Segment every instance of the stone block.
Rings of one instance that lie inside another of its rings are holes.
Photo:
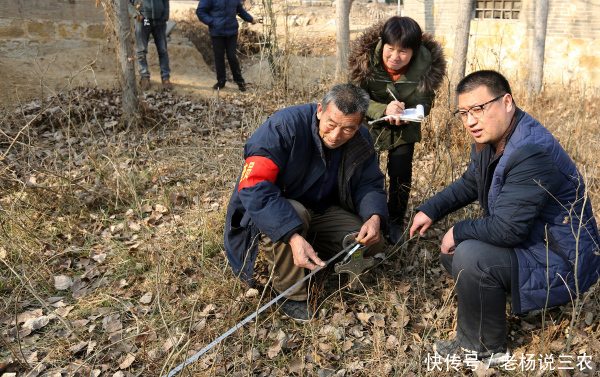
[[[0,38],[2,39],[21,38],[25,36],[25,32],[22,21],[18,19],[0,19]]]
[[[84,34],[84,29],[81,25],[70,23],[60,23],[57,28],[59,36],[63,38],[83,38]]]
[[[28,33],[30,37],[47,38],[51,38],[55,37],[55,27],[54,22],[50,21],[36,21],[30,20],[32,21],[26,21],[26,25]]]
[[[86,34],[87,38],[94,39],[106,39],[108,35],[106,31],[106,25],[102,24],[90,24],[87,28]]]

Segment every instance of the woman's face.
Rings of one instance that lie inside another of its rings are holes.
[[[403,47],[399,45],[394,45],[384,44],[382,57],[384,62],[387,67],[393,70],[398,70],[408,65],[412,57],[413,53],[412,49]]]

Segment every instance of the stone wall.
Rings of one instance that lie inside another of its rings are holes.
[[[550,6],[547,31],[544,76],[545,83],[562,85],[572,82],[582,82],[600,89],[600,2],[573,0],[550,0]],[[535,0],[522,0],[521,14],[519,20],[503,20],[473,19],[471,23],[469,52],[467,70],[469,71],[486,68],[497,69],[515,81],[528,78],[531,46],[534,24]],[[434,33],[443,43],[451,61],[455,35],[458,0],[404,0],[405,15],[415,18],[425,31]]]
[[[103,23],[105,19],[101,6],[95,8],[96,0],[3,0],[0,9],[0,19],[8,18],[29,20],[27,19],[58,21],[68,21],[76,23],[84,22],[91,23]]]
[[[24,59],[29,59],[35,56],[45,55],[72,49],[88,47],[106,41],[108,37],[104,13],[100,4],[96,9],[96,0],[3,0],[0,10],[0,54],[3,58]]]

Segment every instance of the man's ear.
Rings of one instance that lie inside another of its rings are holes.
[[[513,99],[511,95],[507,93],[508,94],[504,96],[503,101],[507,112],[510,113],[515,105]]]
[[[318,105],[317,113],[316,115],[318,120],[321,120],[322,111],[323,111],[321,103],[316,104]]]

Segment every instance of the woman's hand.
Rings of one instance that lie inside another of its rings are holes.
[[[388,104],[384,115],[397,115],[398,117],[391,117],[386,120],[389,124],[398,126],[409,123],[408,121],[400,120],[399,117],[402,113],[405,108],[405,102],[393,101]]]

